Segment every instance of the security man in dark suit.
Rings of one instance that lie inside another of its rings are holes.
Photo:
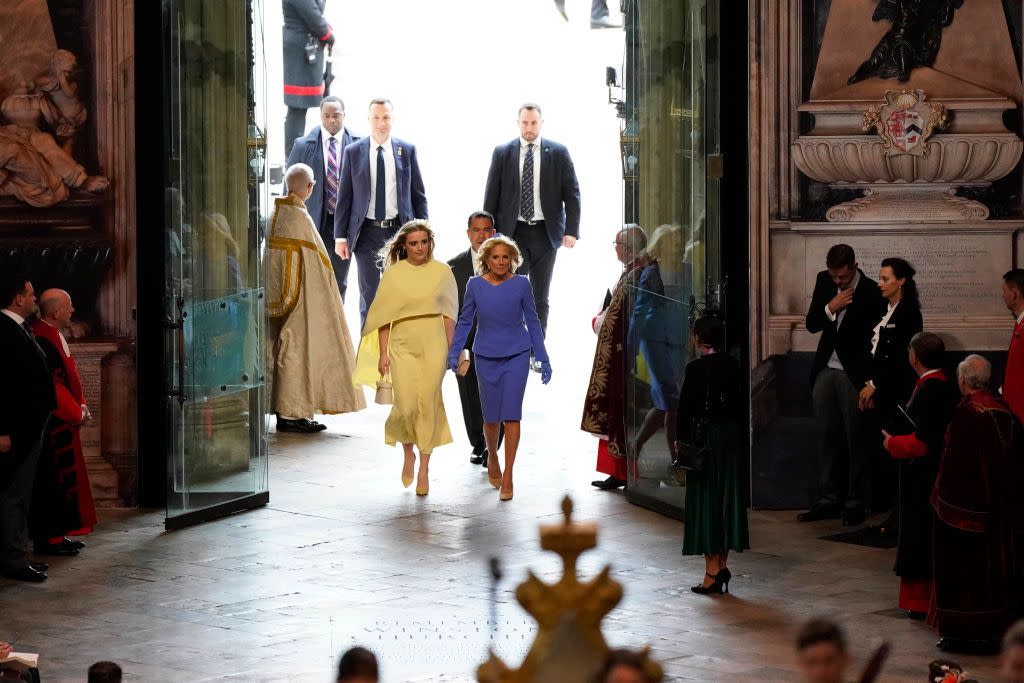
[[[49,416],[56,406],[55,387],[43,352],[24,325],[26,319],[38,312],[33,286],[23,275],[5,274],[0,279],[0,352],[0,487],[0,570],[6,577],[29,582],[46,581],[46,564],[28,560],[29,545],[28,514],[31,504],[36,466]]]
[[[287,160],[288,168],[296,163],[304,163],[313,169],[315,184],[312,193],[306,200],[306,206],[330,254],[333,269],[343,302],[346,294],[348,269],[351,261],[341,259],[334,250],[334,219],[337,204],[342,153],[347,146],[358,139],[344,126],[345,110],[343,101],[338,96],[327,96],[320,103],[321,125],[313,129],[305,136],[297,139]]]
[[[860,525],[865,519],[865,490],[867,482],[867,451],[865,447],[861,412],[859,408],[859,392],[869,378],[872,364],[871,343],[874,328],[884,313],[885,303],[877,284],[859,269],[853,248],[842,243],[830,247],[826,259],[826,270],[818,273],[810,307],[805,319],[806,329],[812,333],[821,333],[812,370],[812,397],[815,414],[824,437],[820,457],[819,499],[812,508],[798,516],[799,522],[841,517],[844,525]]]
[[[376,98],[370,102],[368,117],[370,135],[351,144],[343,152],[338,202],[334,227],[335,251],[344,261],[354,257],[358,265],[361,321],[362,325],[379,286],[381,271],[378,262],[378,252],[403,224],[414,219],[428,219],[428,212],[424,185],[418,164],[415,147],[409,142],[392,137],[393,105],[388,98]]]
[[[334,45],[335,39],[331,27],[323,16],[327,0],[282,0],[283,20],[283,86],[284,102],[287,107],[284,136],[286,155],[290,155],[295,140],[304,134],[307,109],[316,106],[324,95],[324,48]]]
[[[548,298],[558,247],[572,248],[579,237],[580,209],[580,192],[572,160],[564,145],[539,137],[543,121],[540,105],[528,103],[521,106],[518,113],[519,137],[495,148],[486,182],[484,209],[496,217],[498,231],[516,241],[524,260],[516,274],[529,276],[542,329],[546,331],[549,309]]]
[[[465,426],[472,448],[470,463],[487,466],[487,452],[483,429],[483,420],[481,404],[474,362],[471,358],[470,370],[463,376],[456,375]],[[475,264],[475,256],[483,242],[496,234],[494,217],[486,211],[477,211],[469,216],[467,233],[470,243],[470,248],[446,262],[451,267],[458,287],[459,306],[460,310],[464,299],[466,286],[470,278],[476,275]],[[472,349],[476,328],[468,336],[465,348]],[[503,436],[503,423],[499,435],[499,447]]]

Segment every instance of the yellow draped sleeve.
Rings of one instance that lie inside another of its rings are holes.
[[[457,285],[450,267],[442,262],[431,260],[421,266],[413,266],[402,260],[384,269],[379,288],[368,312],[359,346],[353,380],[355,384],[374,387],[380,376],[377,369],[380,353],[378,329],[407,318],[432,315],[441,315],[456,321],[458,314],[458,296]]]

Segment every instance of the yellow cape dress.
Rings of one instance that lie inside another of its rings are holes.
[[[453,442],[442,399],[441,385],[446,370],[448,347],[443,318],[458,319],[457,286],[450,266],[432,259],[416,267],[404,259],[384,269],[378,291],[368,312],[359,347],[353,380],[358,385],[374,387],[380,378],[377,368],[380,353],[378,329],[390,325],[389,351],[394,400],[391,412],[385,424],[385,441],[388,445],[413,443],[420,452],[431,453],[435,447]]]

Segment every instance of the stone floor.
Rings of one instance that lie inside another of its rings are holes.
[[[819,541],[831,525],[798,526],[790,513],[751,512],[753,550],[734,557],[732,595],[716,598],[695,596],[686,587],[700,579],[702,560],[679,556],[682,525],[590,487],[593,441],[544,410],[578,389],[540,385],[535,376],[530,383],[515,501],[500,504],[480,468],[466,463],[464,441],[436,452],[430,497],[420,499],[399,485],[400,457],[378,443],[385,410],[377,405],[361,415],[329,418],[330,430],[316,436],[272,434],[271,502],[268,507],[172,533],[162,531],[162,512],[107,512],[80,558],[54,560],[48,583],[35,586],[0,581],[0,636],[22,651],[39,651],[46,681],[81,681],[90,662],[108,657],[122,664],[130,681],[328,681],[339,651],[355,642],[371,647],[382,657],[384,681],[468,681],[490,642],[508,660],[517,661],[531,641],[532,623],[511,593],[530,567],[546,580],[559,575],[560,561],[538,547],[537,524],[558,519],[560,498],[567,492],[574,497],[578,517],[600,523],[600,548],[584,557],[581,570],[590,576],[608,562],[625,589],[624,600],[605,622],[606,637],[614,645],[651,644],[672,681],[793,681],[790,637],[794,623],[814,613],[840,615],[849,630],[859,664],[883,637],[894,645],[884,681],[920,681],[935,651],[933,633],[895,610],[896,581],[890,570],[894,552]],[[504,572],[492,613],[487,564],[491,555],[500,557]],[[980,680],[993,681],[993,660],[966,660]],[[449,407],[458,409],[453,381],[445,382]]]

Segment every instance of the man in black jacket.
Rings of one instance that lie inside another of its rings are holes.
[[[6,274],[0,279],[0,353],[0,449],[0,572],[11,578],[37,583],[46,580],[45,564],[32,562],[28,560],[29,538],[27,517],[31,502],[35,471],[43,436],[50,413],[56,406],[54,383],[43,352],[24,326],[25,320],[37,312],[36,297],[31,282],[21,276]]]
[[[816,417],[824,436],[820,457],[819,498],[812,508],[797,517],[802,522],[841,517],[844,525],[860,525],[865,519],[866,451],[862,442],[862,417],[858,407],[859,393],[868,379],[871,360],[871,339],[874,327],[882,317],[885,304],[876,282],[859,270],[853,248],[842,243],[830,248],[826,258],[826,270],[818,273],[810,307],[805,319],[808,332],[821,333],[812,370],[812,397]]]

